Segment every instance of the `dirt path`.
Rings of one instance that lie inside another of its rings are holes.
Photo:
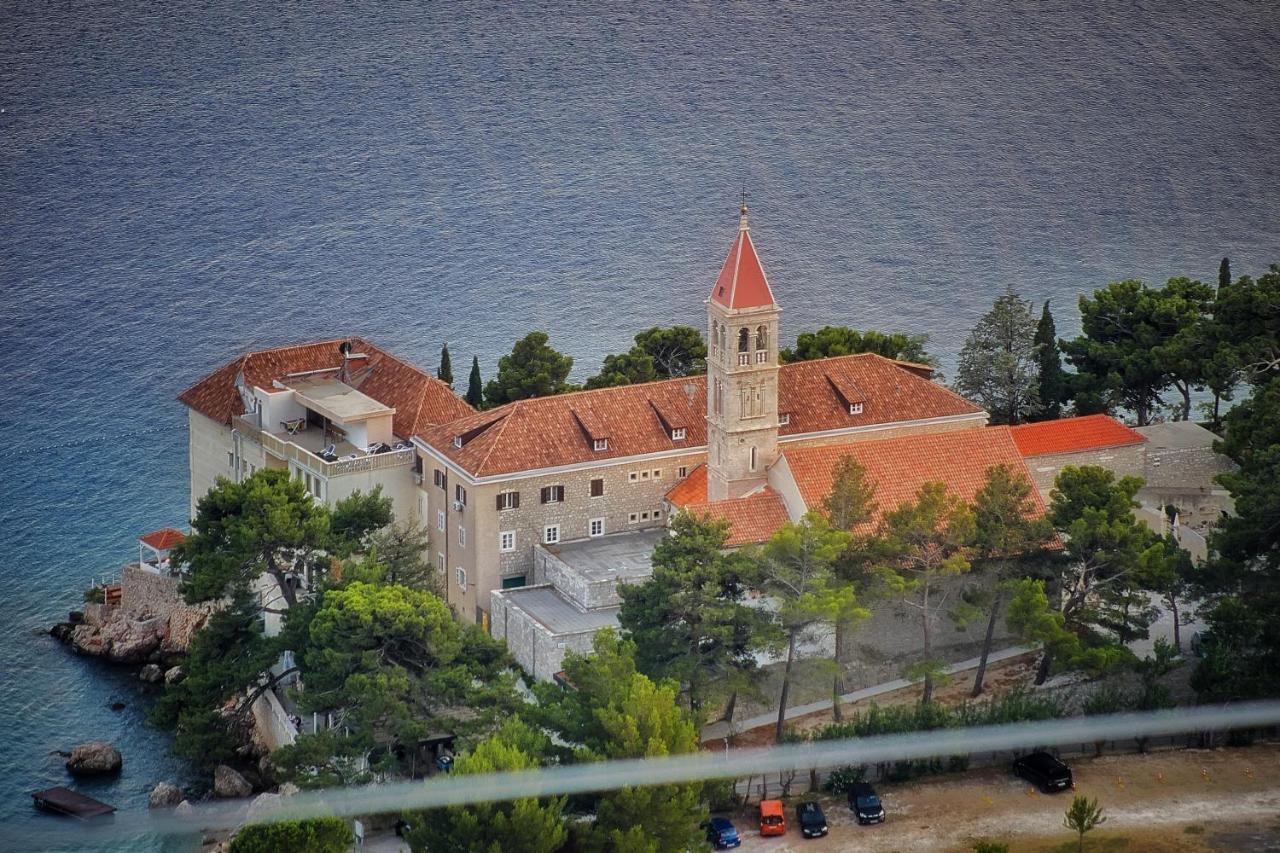
[[[1098,799],[1109,820],[1085,850],[1154,853],[1192,851],[1280,851],[1280,744],[1236,749],[1179,751],[1072,761],[1078,792]],[[744,849],[779,851],[857,850],[862,851],[971,851],[974,839],[989,838],[1006,842],[1015,852],[1047,853],[1061,849],[1072,838],[1060,825],[1070,796],[1041,794],[1003,771],[987,769],[947,778],[879,789],[889,818],[884,825],[857,827],[846,804],[820,796],[832,830],[826,839],[804,841],[794,827],[785,838],[760,839],[747,818],[735,818],[735,824],[744,831]]]

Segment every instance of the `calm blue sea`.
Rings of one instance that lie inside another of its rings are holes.
[[[92,790],[130,815],[158,779],[186,776],[143,720],[148,699],[131,679],[70,656],[43,634],[91,580],[129,557],[138,532],[186,521],[185,414],[174,395],[242,349],[356,332],[432,368],[446,339],[462,377],[475,353],[487,378],[513,339],[536,327],[577,360],[579,379],[648,325],[702,321],[701,305],[732,238],[739,195],[745,184],[757,243],[784,311],[784,337],[828,323],[929,333],[948,367],[972,323],[1005,285],[1056,306],[1061,332],[1072,332],[1078,292],[1121,277],[1213,276],[1222,255],[1252,274],[1280,258],[1280,13],[1271,2],[821,3],[790,5],[339,3],[123,0],[0,2],[0,715],[0,821],[24,834],[48,824],[31,810],[28,792],[66,779],[54,750],[94,737],[117,741],[125,754],[125,774]]]

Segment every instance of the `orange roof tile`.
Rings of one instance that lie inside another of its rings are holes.
[[[1019,425],[1011,428],[1012,434],[1019,451],[1023,456],[1033,456],[1081,451],[1100,448],[1137,444],[1146,440],[1141,434],[1106,415],[1100,414]]]
[[[676,506],[683,507],[694,504],[699,504],[708,502],[707,477],[706,464],[699,464],[682,480],[666,493],[666,499]]]
[[[770,488],[766,487],[760,491],[744,497],[713,502],[697,503],[684,507],[685,511],[700,517],[728,521],[729,529],[726,546],[733,547],[764,542],[790,520],[782,497]]]
[[[745,309],[774,305],[775,301],[749,233],[744,226],[740,230],[731,247],[725,262],[710,295],[710,300],[731,309]]]
[[[220,423],[229,423],[234,415],[243,414],[244,409],[236,384],[236,376],[242,373],[248,385],[271,389],[273,381],[294,373],[341,368],[344,357],[338,347],[345,341],[351,341],[354,352],[365,354],[366,358],[355,360],[351,384],[364,394],[395,409],[393,432],[400,437],[410,437],[435,424],[446,423],[473,413],[473,409],[453,393],[447,385],[416,367],[391,355],[360,337],[283,347],[247,353],[213,372],[179,395],[179,401]]]
[[[970,503],[984,483],[987,468],[997,464],[1007,464],[1024,475],[1029,483],[1033,481],[1007,427],[991,427],[959,430],[886,439],[861,441],[852,444],[787,448],[782,455],[809,510],[820,509],[831,489],[836,465],[844,456],[852,456],[863,465],[871,481],[876,484],[875,501],[880,515],[914,499],[919,488],[927,481],[945,482],[949,491]],[[1037,517],[1046,510],[1038,491],[1031,489]]]
[[[698,449],[706,446],[706,376],[689,377],[523,400],[420,431],[421,439],[477,478],[683,448]],[[789,422],[778,430],[782,436],[949,416],[980,414],[981,409],[953,392],[875,354],[860,354],[782,365],[779,372],[779,411],[790,414]],[[862,414],[852,415],[828,379],[834,374],[854,384],[867,395]],[[595,451],[574,412],[591,411],[593,430],[601,430],[609,439],[607,450]],[[687,437],[674,441],[657,412],[683,412]],[[465,436],[462,448],[454,447],[455,436]]]
[[[186,534],[174,528],[163,528],[138,537],[140,541],[158,551],[168,550],[185,541]]]

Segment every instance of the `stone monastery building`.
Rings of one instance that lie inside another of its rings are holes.
[[[594,631],[616,623],[619,584],[648,576],[649,556],[673,513],[682,510],[729,520],[731,546],[764,541],[783,524],[821,506],[841,456],[856,455],[876,482],[880,509],[893,509],[929,480],[940,480],[964,499],[973,499],[988,466],[1004,462],[1022,470],[1044,498],[1053,477],[1035,476],[1024,461],[1050,447],[1053,464],[1108,464],[1097,455],[1113,453],[1127,473],[1141,473],[1141,458],[1127,452],[1144,438],[1107,417],[1059,420],[1048,441],[1024,428],[987,427],[987,412],[931,379],[930,367],[864,354],[779,365],[780,308],[752,240],[744,205],[737,234],[706,302],[707,375],[524,400],[477,413],[437,379],[357,337],[246,354],[210,375],[179,396],[189,408],[191,509],[219,477],[241,478],[260,468],[286,468],[325,504],[379,485],[392,497],[397,518],[416,520],[427,527],[452,609],[506,639],[518,662],[541,679],[554,676],[567,649],[588,650]]]

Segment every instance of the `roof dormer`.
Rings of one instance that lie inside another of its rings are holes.
[[[609,450],[609,432],[603,420],[594,412],[586,408],[575,408],[571,410],[583,433],[591,444],[593,451],[602,452]]]
[[[825,375],[828,382],[850,415],[858,415],[863,413],[864,405],[867,401],[867,396],[857,384],[849,377],[838,373],[834,375],[827,373]]]

